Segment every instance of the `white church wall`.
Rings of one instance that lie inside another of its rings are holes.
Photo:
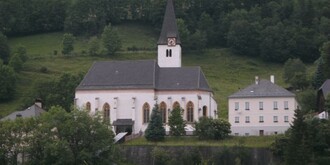
[[[159,91],[155,94],[158,96],[158,104],[162,103],[160,102],[165,102],[167,106],[167,109],[173,110],[173,104],[177,101],[184,110],[183,117],[184,120],[187,120],[187,105],[190,100],[193,103],[194,109],[194,121],[198,121],[199,117],[203,116],[202,110],[204,105],[205,106],[207,107],[207,116],[215,118],[214,114],[214,110],[218,111],[217,110],[217,105],[210,92],[196,91]],[[167,117],[168,115],[169,111],[168,113],[167,111]]]
[[[162,45],[158,45],[158,63],[159,67],[181,67],[181,47],[180,45],[172,46]],[[171,57],[166,57],[166,52],[167,50],[171,50],[172,53]]]
[[[203,106],[207,106],[207,116],[210,117],[215,118],[214,110],[217,110],[217,105],[210,92],[200,91],[159,91],[155,92],[152,88],[151,90],[86,90],[76,91],[76,103],[78,107],[84,107],[88,101],[91,103],[91,113],[95,115],[96,111],[102,114],[103,106],[107,102],[110,106],[110,123],[118,119],[132,119],[134,122],[133,133],[137,133],[140,131],[144,132],[148,125],[148,123],[143,123],[143,105],[147,102],[150,107],[150,116],[155,103],[159,104],[164,101],[166,103],[167,109],[166,113],[167,121],[171,110],[172,110],[173,104],[177,101],[184,110],[183,118],[187,121],[187,105],[190,100],[193,104],[194,110],[194,121],[198,121],[199,117],[203,117]]]
[[[143,112],[142,108],[145,102],[149,103],[150,109],[150,114],[155,103],[154,96],[154,90],[89,90],[87,91],[76,91],[77,105],[79,107],[84,107],[87,102],[91,102],[91,113],[94,114],[98,111],[102,114],[103,106],[107,102],[110,106],[110,123],[118,119],[132,119],[134,122],[133,132],[136,133],[141,130],[143,131],[146,127],[143,123]],[[95,98],[98,98],[98,106],[95,101]]]

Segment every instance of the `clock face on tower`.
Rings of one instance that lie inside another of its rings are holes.
[[[176,44],[176,38],[168,38],[168,43],[167,41],[168,45],[169,46],[175,46]]]

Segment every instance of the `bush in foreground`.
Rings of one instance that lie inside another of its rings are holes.
[[[230,132],[231,134],[230,128],[230,124],[228,121],[221,119],[214,119],[207,117],[201,117],[199,120],[199,122],[195,122],[195,126],[196,130],[195,133],[199,138],[200,139],[204,139],[204,140],[208,139],[215,140],[219,140],[224,139],[229,136]]]

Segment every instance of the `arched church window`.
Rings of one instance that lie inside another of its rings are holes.
[[[86,111],[89,113],[91,110],[91,104],[92,103],[88,102],[86,104]]]
[[[206,117],[207,115],[207,106],[203,106],[203,117]]]
[[[150,119],[150,107],[148,103],[145,103],[143,106],[143,123],[148,123]]]
[[[103,121],[110,121],[110,105],[107,103],[105,103],[103,107]]]
[[[160,111],[162,118],[162,122],[165,123],[166,123],[166,104],[163,102],[161,102],[160,107]]]
[[[173,109],[178,108],[180,109],[180,104],[176,101],[173,105]]]
[[[187,121],[190,122],[194,122],[194,113],[193,104],[190,100],[187,104]]]

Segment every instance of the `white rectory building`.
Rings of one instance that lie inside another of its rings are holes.
[[[194,121],[198,121],[199,117],[205,116],[217,118],[217,104],[213,97],[213,93],[200,67],[181,67],[181,43],[176,23],[173,3],[172,0],[168,0],[161,33],[158,42],[158,60],[112,61],[107,61],[95,62],[76,89],[75,98],[75,105],[81,108],[88,110],[91,114],[100,113],[103,117],[103,119],[109,121],[114,127],[115,133],[124,132],[128,132],[137,133],[141,131],[144,132],[149,122],[152,109],[156,103],[159,105],[164,125],[167,131],[169,131],[168,122],[168,117],[172,109],[177,106],[181,107],[183,119],[192,127]]]
[[[259,136],[277,134],[282,134],[290,127],[290,123],[293,121],[294,111],[297,107],[297,103],[294,94],[279,86],[275,84],[274,80],[274,76],[271,76],[271,80],[260,80],[256,76],[255,83],[229,96],[228,99],[229,122],[231,123],[231,127],[232,135],[241,136]]]

